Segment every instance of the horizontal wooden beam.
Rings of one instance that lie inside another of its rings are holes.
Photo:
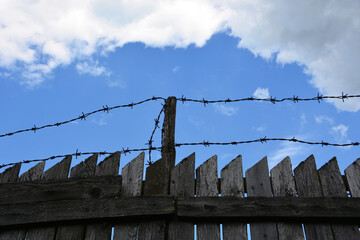
[[[49,201],[58,200],[82,199],[95,198],[99,198],[115,196],[120,196],[121,190],[121,176],[100,176],[102,177],[79,178],[72,178],[61,180],[48,180],[0,184],[0,205],[23,203],[28,203]]]
[[[71,199],[67,200],[56,200],[43,202],[0,204],[0,228],[18,225],[25,225],[61,223],[93,221],[97,220],[114,222],[121,221],[134,221],[163,218],[170,219],[176,217],[182,221],[199,222],[211,221],[219,223],[229,221],[240,221],[244,222],[265,221],[323,222],[345,222],[360,223],[360,198],[288,198],[270,198],[254,197],[244,198],[210,197],[175,198],[168,196],[144,196],[127,198],[121,197]]]

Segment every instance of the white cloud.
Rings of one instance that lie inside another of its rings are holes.
[[[97,61],[86,61],[84,62],[78,63],[76,66],[76,68],[79,74],[88,74],[96,77],[101,75],[110,76],[111,74],[111,72],[104,67],[99,65],[99,62]]]
[[[342,142],[349,142],[349,141],[348,137],[347,132],[349,128],[349,127],[342,124],[339,124],[339,125],[332,127],[331,130],[332,134],[336,137],[337,141]]]
[[[286,157],[289,156],[290,158],[294,158],[300,155],[302,155],[306,154],[306,149],[304,145],[297,144],[297,143],[288,142],[284,142],[280,145],[281,147],[280,148],[271,154],[269,156],[269,167],[270,169],[274,167],[276,165],[282,160]]]
[[[106,114],[102,114],[100,118],[96,119],[92,119],[92,122],[95,124],[99,126],[102,126],[107,125],[108,121],[107,123],[107,118],[112,115],[110,114],[111,115]]]
[[[320,124],[324,122],[327,122],[332,125],[334,124],[334,120],[331,118],[327,116],[321,115],[319,116],[315,116],[315,120],[317,124],[318,123]]]
[[[281,64],[296,63],[304,67],[304,71],[312,77],[311,82],[322,94],[360,93],[359,69],[360,53],[360,1],[356,0],[341,1],[337,0],[330,1],[326,0],[297,0],[293,1],[279,0],[268,1],[264,0],[158,0],[151,1],[139,0],[95,0],[91,1],[81,0],[74,1],[70,0],[57,1],[53,0],[42,0],[22,1],[2,0],[0,4],[0,67],[10,69],[15,65],[21,68],[22,75],[27,79],[23,83],[29,85],[40,84],[56,67],[74,62],[91,56],[95,53],[105,53],[130,42],[140,41],[151,47],[162,47],[166,46],[185,47],[191,44],[201,47],[216,32],[224,31],[239,39],[239,47],[248,49],[256,55],[269,59],[273,59]],[[360,101],[351,99],[344,101],[332,100],[336,107],[341,110],[355,111],[360,109]]]
[[[232,116],[237,113],[238,109],[237,107],[227,106],[226,106],[223,104],[214,104],[215,110],[217,112],[223,114],[227,116]]]
[[[254,97],[256,98],[263,99],[270,98],[270,96],[268,88],[264,88],[258,87],[253,94]]]
[[[115,87],[124,88],[122,89],[126,88],[126,83],[124,81],[118,80],[112,80],[108,82],[108,86],[111,87]]]
[[[302,129],[307,122],[307,118],[305,114],[303,112],[300,117],[300,126]]]
[[[256,131],[261,132],[265,130],[267,128],[263,126],[258,126],[260,127],[255,128]]]

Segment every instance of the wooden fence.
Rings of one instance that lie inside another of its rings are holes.
[[[360,216],[360,158],[345,169],[345,176],[341,176],[336,158],[332,159],[317,171],[313,155],[301,163],[292,171],[291,161],[287,157],[270,171],[270,176],[266,157],[245,172],[245,179],[243,176],[241,155],[237,157],[221,170],[221,178],[218,180],[217,157],[213,156],[195,170],[195,154],[191,154],[171,170],[169,187],[170,195],[167,191],[169,181],[164,180],[165,163],[162,159],[146,168],[146,178],[143,182],[144,164],[144,153],[142,153],[125,166],[118,176],[120,156],[117,152],[97,165],[97,155],[92,156],[71,169],[68,179],[71,157],[66,158],[43,173],[44,163],[40,163],[18,177],[20,164],[8,169],[0,175],[0,228],[0,239],[100,239],[111,239],[113,227],[113,239],[194,239],[194,224],[196,224],[196,239],[221,239],[220,223],[222,226],[222,239],[248,239],[246,223],[250,223],[251,239],[303,239],[306,233],[306,239],[360,239],[358,227]],[[347,188],[352,196],[348,197]]]
[[[94,155],[70,169],[71,155],[44,172],[45,163],[41,162],[20,176],[20,163],[0,173],[0,239],[60,240],[65,239],[126,239],[155,240],[170,239],[193,239],[204,240],[227,240],[248,239],[247,224],[250,224],[251,239],[354,239],[360,239],[359,226],[360,220],[360,158],[346,168],[344,177],[341,174],[335,157],[318,170],[313,155],[301,163],[293,171],[290,159],[286,158],[269,171],[268,163],[265,157],[243,173],[241,156],[237,157],[221,170],[221,175],[218,179],[217,156],[213,156],[195,169],[195,153],[190,155],[175,166],[174,130],[176,101],[168,99],[163,128],[163,147],[162,158],[144,169],[144,156],[143,152],[124,167],[119,176],[120,152],[114,153],[98,164],[98,156]],[[144,182],[144,170],[146,174]]]

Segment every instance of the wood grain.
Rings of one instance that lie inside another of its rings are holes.
[[[265,157],[257,163],[252,167],[246,171],[246,181],[248,193],[248,197],[258,196],[265,197],[272,197],[271,184],[270,186],[269,172],[267,158]],[[252,239],[277,239],[277,234],[276,223],[272,222],[262,222],[258,223],[250,223],[250,231]]]
[[[0,175],[0,183],[7,183],[16,182],[18,179],[19,172],[21,167],[21,164],[17,164],[7,169],[2,173]],[[0,230],[0,240],[24,240],[26,235],[26,230],[24,229],[20,229],[18,230]]]
[[[360,197],[360,158],[353,163],[345,169],[345,175],[348,182],[349,188],[350,193],[352,197]]]
[[[331,160],[318,170],[319,175],[322,186],[323,194],[326,197],[340,197],[347,198],[347,194],[345,186],[341,176],[340,170],[337,161],[335,157],[331,159]],[[353,225],[348,225],[338,223],[340,224],[332,224],[331,228],[332,228],[333,237],[336,239],[340,239],[355,240],[360,239],[360,234],[357,226]]]
[[[289,157],[287,157],[284,159],[270,171],[271,177],[272,188],[274,197],[296,197],[296,191],[295,184],[292,171],[292,167],[291,162]],[[282,222],[278,222],[277,227],[279,240],[285,240],[289,239],[300,240],[306,239],[304,237],[303,229],[301,224],[295,224]]]
[[[215,155],[206,161],[196,169],[196,197],[211,196],[218,196],[218,190],[217,183],[218,179],[217,162],[217,156]],[[202,240],[220,240],[220,225],[215,223],[197,223],[197,239]]]
[[[44,172],[43,177],[44,180],[59,179],[66,179],[68,176],[72,157],[70,156],[66,156],[63,160]],[[29,229],[26,240],[42,240],[55,239],[56,227],[38,227],[40,228],[35,228]],[[46,210],[44,209],[43,208],[42,213],[46,214]],[[37,214],[41,214],[41,212],[37,212]]]
[[[98,194],[100,191],[97,189],[101,189],[101,195],[104,196],[108,196],[104,187],[108,190],[113,191],[109,195],[118,194],[113,192],[116,188],[116,186],[114,190],[114,185],[110,182],[103,184],[100,188],[98,183],[103,181],[98,178],[91,185],[89,184],[85,185],[81,184],[83,179],[81,178],[93,177],[95,173],[95,170],[98,158],[98,154],[94,154],[86,159],[86,160],[81,162],[72,168],[70,172],[70,178],[80,178],[80,184],[76,184],[76,186],[80,186],[80,188],[76,190],[71,190],[71,192],[76,193],[81,193],[85,195],[94,197],[98,197],[100,194]],[[58,226],[56,234],[56,240],[64,240],[62,239],[71,240],[76,240],[84,238],[85,230],[85,225],[81,224],[74,224],[72,225],[69,224]],[[117,185],[121,184],[121,179],[118,180]],[[87,193],[84,194],[84,190],[88,190]],[[110,184],[111,188],[108,188]],[[90,179],[86,179],[87,181]]]
[[[297,191],[299,197],[323,197],[322,188],[319,179],[319,177],[316,166],[315,159],[313,155],[311,155],[304,161],[299,164],[294,170],[294,175]],[[327,239],[332,240],[333,238],[330,225],[326,224],[304,224],[306,239],[312,240],[313,239]]]
[[[194,184],[195,174],[195,152],[189,156],[181,161],[171,172],[170,189],[170,195],[177,197],[193,197],[195,188]],[[194,239],[194,225],[191,223],[182,222],[177,219],[169,223],[168,234],[168,239],[171,240]]]
[[[244,197],[243,169],[242,166],[242,159],[241,155],[239,155],[221,170],[221,197],[240,197],[240,198]],[[248,239],[247,234],[247,227],[246,223],[223,223],[223,240],[243,240]]]
[[[123,196],[139,196],[141,195],[143,175],[144,169],[144,161],[145,153],[143,152],[126,165],[122,170],[122,177],[123,179],[121,191]],[[138,227],[138,223],[125,223],[121,224],[116,224],[114,227],[114,233],[113,240],[136,240]]]
[[[118,176],[119,172],[120,156],[120,152],[115,152],[115,153],[111,155],[106,158],[96,166],[95,172],[95,176]],[[99,239],[106,240],[110,240],[111,238],[112,228],[112,224],[107,223],[103,223],[99,222],[101,223],[87,225],[86,227],[85,234],[85,239],[88,240],[95,240]]]

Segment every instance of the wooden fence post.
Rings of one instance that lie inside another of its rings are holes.
[[[162,148],[161,152],[163,161],[165,162],[166,174],[165,178],[168,179],[167,189],[167,193],[170,193],[170,171],[174,168],[175,164],[176,151],[175,148],[175,129],[176,107],[176,97],[168,97],[165,103],[164,116],[163,126],[162,131],[162,138],[161,140],[162,144]]]

